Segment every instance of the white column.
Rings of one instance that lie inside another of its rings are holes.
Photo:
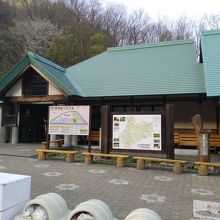
[[[50,141],[56,140],[56,135],[54,134],[50,134]]]
[[[6,143],[6,129],[3,125],[3,128],[2,125],[1,127],[3,118],[2,109],[2,105],[0,105],[0,143]]]
[[[73,146],[77,146],[78,142],[78,136],[76,135],[72,135],[72,144]]]
[[[12,131],[11,142],[13,144],[17,144],[18,142],[19,127],[12,127]]]
[[[71,135],[64,135],[64,146],[70,146],[71,144],[72,139]]]
[[[6,129],[3,125],[3,128],[1,125],[0,130],[0,143],[6,143]]]

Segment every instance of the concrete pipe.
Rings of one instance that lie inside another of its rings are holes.
[[[32,200],[28,202],[23,210],[23,213],[15,218],[15,220],[27,220],[31,219],[36,220],[66,220],[69,215],[70,212],[64,199],[59,195],[55,193],[49,193],[47,194],[41,195]]]
[[[68,218],[68,220],[88,219],[95,220],[113,220],[113,217],[111,211],[108,206],[103,202],[99,200],[93,199],[85,202],[81,203],[78,205],[76,207],[70,214]]]
[[[161,220],[160,216],[156,213],[153,211],[149,209],[144,208],[141,208],[134,210],[124,219],[127,220]]]

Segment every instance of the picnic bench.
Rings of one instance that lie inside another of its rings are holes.
[[[216,163],[202,162],[194,162],[194,166],[195,164],[198,168],[198,175],[201,176],[208,176],[208,167],[220,167],[220,163]]]
[[[160,158],[156,158],[140,157],[133,157],[133,159],[137,160],[136,168],[140,170],[142,170],[146,167],[145,166],[146,161],[147,163],[154,162],[159,162],[159,163],[163,162],[173,164],[173,173],[177,174],[181,174],[182,172],[183,167],[187,162],[188,161],[180,160],[164,159]]]
[[[62,147],[63,141],[65,140],[61,139],[55,139],[57,140],[53,140],[49,141],[49,145],[52,144],[53,144],[57,147]],[[43,148],[46,149],[47,147],[47,141],[43,142],[42,141]]]
[[[126,155],[121,155],[111,154],[97,153],[85,152],[84,151],[83,156],[85,156],[85,162],[88,166],[89,165],[93,163],[93,158],[94,156],[98,157],[102,157],[117,158],[116,162],[116,166],[119,168],[120,168],[124,167],[126,157],[127,158],[129,157]]]
[[[197,147],[198,145],[198,139],[196,134],[194,133],[186,133],[174,132],[174,143],[179,146]],[[220,135],[214,134],[210,134],[209,137],[209,146],[210,148],[214,148],[216,150],[218,148],[220,148]]]
[[[98,131],[91,131],[91,142],[99,142],[100,138],[100,132]],[[86,141],[88,141],[89,137],[90,136],[86,136]]]
[[[38,160],[45,160],[48,153],[64,154],[66,157],[66,162],[68,162],[69,163],[74,161],[75,154],[79,152],[75,151],[74,151],[58,150],[42,149],[36,149],[36,150],[38,153]]]

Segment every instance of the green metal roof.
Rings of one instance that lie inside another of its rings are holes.
[[[184,41],[174,41],[151,44],[138,45],[110,48],[105,52],[101,54],[71,67],[67,69],[65,75],[71,82],[75,82],[80,88],[82,97],[117,96],[151,95],[178,94],[182,94],[205,93],[205,87],[203,69],[203,65],[196,63],[196,55],[194,42],[190,40]]]
[[[31,52],[28,52],[10,71],[6,74],[0,82],[0,91],[5,91],[16,79],[20,77],[24,69],[30,65],[32,65],[43,74],[64,92],[65,94],[70,95],[79,95],[79,93],[78,92],[65,76],[65,72],[66,70],[58,65],[42,57]]]
[[[205,81],[207,96],[220,96],[220,30],[213,30],[211,31],[206,31],[202,33],[201,42],[202,46],[202,50],[204,69]]]

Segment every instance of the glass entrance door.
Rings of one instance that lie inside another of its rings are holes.
[[[34,105],[20,105],[20,115],[19,136],[19,142],[22,143],[34,143],[41,142],[46,140],[46,136],[45,127],[47,122],[48,114],[48,105],[36,105],[32,104]]]

